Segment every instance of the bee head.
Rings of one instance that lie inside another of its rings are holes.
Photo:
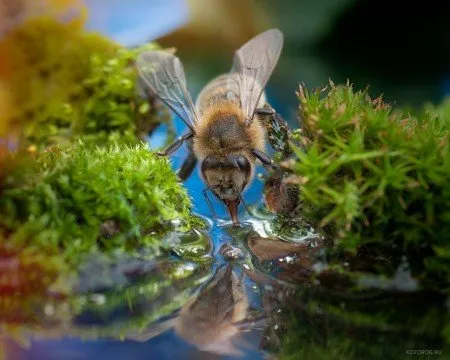
[[[237,211],[239,205],[242,200],[242,193],[250,180],[252,167],[248,158],[243,155],[231,155],[219,160],[216,156],[209,156],[204,159],[201,166],[201,174],[209,189],[220,199],[224,202],[226,206],[234,224],[238,224]]]

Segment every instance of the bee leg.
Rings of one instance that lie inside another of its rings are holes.
[[[277,167],[276,166],[273,161],[268,155],[261,151],[256,149],[252,149],[251,151],[254,156],[259,160],[260,160],[264,167],[272,169]]]
[[[188,179],[195,167],[197,162],[197,159],[195,155],[192,151],[190,151],[187,157],[184,161],[178,173],[178,176],[182,182]]]
[[[267,131],[268,139],[273,149],[282,154],[282,158],[287,158],[292,154],[292,150],[289,143],[291,136],[291,132],[287,123],[273,108],[269,107],[265,108],[260,108],[255,110],[255,113],[265,118],[266,120],[266,127]]]
[[[175,151],[181,146],[184,141],[189,139],[193,137],[195,135],[191,132],[188,133],[182,136],[177,139],[171,144],[162,152],[160,152],[156,153],[160,156],[165,156],[169,155]]]
[[[211,202],[207,194],[207,191],[210,190],[212,190],[208,187],[202,190],[203,194],[203,195],[208,206],[213,215],[214,219],[216,219],[216,214],[213,207],[212,206]]]
[[[270,108],[257,108],[255,111],[256,114],[264,116],[270,116],[272,121],[280,126],[280,127],[288,129],[288,125],[287,123],[273,108],[269,107]]]
[[[259,115],[271,115],[275,114],[275,110],[273,108],[269,107],[267,108],[257,108],[255,109],[255,113]]]

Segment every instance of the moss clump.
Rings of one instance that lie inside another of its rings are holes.
[[[67,22],[61,22],[50,16],[42,15],[28,20],[8,33],[0,42],[0,53],[8,55],[9,60],[1,76],[9,91],[13,96],[13,110],[11,124],[22,129],[22,144],[33,149],[41,150],[49,145],[68,142],[81,136],[90,139],[98,145],[114,141],[121,141],[127,143],[137,143],[140,137],[153,129],[162,121],[162,117],[156,115],[149,101],[138,96],[136,89],[137,75],[133,65],[135,57],[142,51],[156,48],[156,44],[150,44],[134,49],[121,48],[110,40],[96,34],[83,31],[83,18],[75,18]]]
[[[316,272],[314,286],[301,288],[309,294],[301,294],[292,300],[288,330],[283,339],[281,358],[342,359],[376,358],[397,359],[408,349],[439,349],[446,353],[449,343],[449,319],[446,308],[450,286],[450,245],[449,241],[450,221],[450,109],[448,100],[438,107],[429,105],[413,116],[394,109],[379,98],[371,99],[366,91],[354,91],[349,84],[337,86],[331,83],[329,89],[308,93],[302,86],[299,91],[301,128],[290,141],[300,141],[292,146],[294,157],[280,164],[286,168],[284,183],[298,186],[299,198],[296,203],[299,209],[298,220],[309,222],[326,237],[325,268]],[[291,281],[305,284],[293,274]],[[406,340],[398,344],[398,337]]]
[[[394,304],[385,302],[381,311],[370,313],[366,310],[362,313],[345,309],[341,306],[324,306],[319,302],[308,301],[301,310],[292,315],[288,329],[288,335],[283,338],[280,359],[307,359],[327,360],[356,359],[403,359],[409,349],[430,349],[429,357],[420,358],[438,358],[448,352],[448,347],[436,335],[443,323],[442,315],[437,309],[433,309],[426,313],[412,316],[406,316],[402,319],[393,319],[390,313],[386,315],[385,306]],[[414,304],[410,303],[410,310],[414,311]],[[395,307],[392,312],[399,312]]]
[[[167,160],[156,156],[143,144],[132,146],[117,145],[104,148],[86,148],[80,141],[73,146],[66,148],[54,147],[38,155],[33,166],[17,171],[6,179],[1,190],[0,207],[0,227],[7,246],[15,248],[38,248],[41,253],[52,255],[61,253],[62,258],[69,263],[76,263],[84,253],[97,250],[131,250],[141,247],[149,247],[157,255],[160,243],[157,239],[173,227],[169,221],[178,220],[180,230],[187,230],[195,223],[190,214],[190,202],[186,192],[180,185]]]
[[[137,75],[132,65],[137,54],[143,51],[156,48],[153,43],[136,49],[117,49],[113,56],[106,57],[102,54],[90,54],[89,68],[81,81],[78,95],[62,102],[45,115],[40,114],[27,125],[24,130],[26,144],[40,148],[53,144],[67,142],[82,136],[85,141],[99,145],[117,142],[132,144],[137,143],[156,127],[164,118],[155,114],[149,101],[140,97],[137,92]]]
[[[377,244],[386,253],[397,251],[404,252],[413,268],[413,275],[421,276],[423,280],[438,280],[439,286],[449,286],[450,224],[450,158],[449,135],[450,123],[445,111],[426,111],[422,117],[415,118],[394,110],[379,98],[372,100],[365,91],[354,92],[351,86],[336,86],[332,84],[327,92],[317,91],[310,94],[301,87],[299,93],[304,152],[295,147],[296,160],[289,165],[294,174],[290,180],[299,185],[303,213],[306,218],[326,233],[340,247],[353,253],[363,245]]]

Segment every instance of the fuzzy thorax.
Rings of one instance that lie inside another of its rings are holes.
[[[223,157],[234,154],[243,154],[249,156],[251,149],[256,149],[264,151],[265,145],[265,129],[260,119],[255,115],[250,126],[245,126],[245,116],[238,104],[228,101],[224,101],[209,107],[203,112],[201,118],[195,128],[196,134],[194,138],[194,150],[200,160],[204,159],[208,155]]]

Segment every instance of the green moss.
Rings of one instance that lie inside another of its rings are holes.
[[[433,104],[430,103],[426,104],[422,113],[417,116],[424,117],[433,117],[437,116],[442,119],[450,119],[450,98],[446,98],[441,104],[437,106]]]
[[[26,346],[29,333],[47,334],[42,328],[51,329],[48,336],[58,336],[69,327],[80,337],[103,336],[124,336],[129,330],[134,332],[180,307],[190,295],[190,288],[209,268],[198,269],[197,264],[181,262],[162,263],[156,257],[172,251],[180,257],[199,262],[209,262],[211,246],[208,238],[190,229],[203,227],[202,222],[192,216],[188,197],[166,158],[156,156],[141,140],[162,122],[169,119],[167,112],[156,107],[151,95],[141,90],[133,62],[140,52],[158,48],[154,43],[133,49],[122,48],[107,38],[84,31],[81,19],[61,23],[51,17],[43,16],[27,20],[0,40],[0,52],[8,55],[5,71],[0,74],[12,96],[11,122],[21,137],[19,154],[3,156],[0,171],[0,310],[0,337],[11,337]],[[128,306],[130,316],[116,321],[109,327],[78,327],[71,322],[83,311],[94,311],[100,316],[112,317],[117,307],[122,310]],[[142,314],[133,313],[133,308],[143,306]],[[91,296],[88,291],[99,291],[103,295]],[[152,304],[151,312],[146,305],[148,301]],[[181,239],[176,243],[166,240]]]
[[[140,52],[155,48],[154,43],[135,49],[117,49],[112,56],[108,56],[101,52],[88,54],[89,62],[86,72],[80,80],[79,88],[76,95],[54,105],[52,109],[44,113],[36,113],[34,118],[25,128],[25,144],[34,145],[41,149],[49,145],[67,142],[82,136],[84,140],[98,145],[119,142],[132,144],[137,143],[168,117],[159,116],[153,111],[149,100],[141,98],[137,91],[137,75],[133,65],[134,59]]]
[[[449,116],[445,108],[427,110],[421,118],[415,118],[394,110],[379,98],[372,100],[366,91],[354,92],[351,86],[336,86],[332,83],[329,90],[309,93],[301,88],[299,95],[304,151],[294,146],[296,160],[289,165],[295,176],[289,180],[299,185],[303,213],[306,218],[324,232],[340,247],[353,253],[362,245],[376,243],[388,252],[398,249],[406,253],[416,275],[422,276],[424,280],[439,278],[439,283],[448,287],[450,276],[448,235],[450,231],[450,189],[448,181],[450,177]]]
[[[156,156],[143,144],[133,146],[117,145],[104,148],[86,148],[80,140],[72,147],[64,148],[60,147],[52,148],[37,156],[33,167],[29,167],[11,175],[3,186],[0,202],[0,226],[7,245],[15,248],[36,247],[43,253],[50,255],[61,253],[64,260],[74,264],[83,253],[99,250],[131,250],[143,247],[151,248],[156,255],[159,251],[161,235],[174,227],[170,222],[175,219],[180,230],[188,230],[195,223],[190,214],[190,202],[186,192],[179,183],[167,160]],[[24,177],[23,171],[27,171]]]
[[[313,294],[293,300],[287,334],[283,337],[282,358],[339,359],[379,358],[396,359],[406,355],[406,349],[437,349],[446,352],[448,348],[448,317],[446,306],[450,285],[449,247],[450,217],[450,103],[447,99],[441,106],[426,105],[422,111],[411,115],[385,104],[381,98],[371,99],[366,91],[354,91],[349,84],[336,86],[332,82],[329,88],[308,93],[302,86],[299,93],[301,130],[294,131],[290,139],[294,155],[292,159],[282,162],[284,182],[298,187],[300,199],[289,202],[298,206],[297,221],[310,223],[325,236],[327,268],[314,276],[318,284],[312,288],[327,295]],[[367,291],[377,291],[376,297],[364,299]],[[285,215],[279,214],[277,221],[285,225]],[[368,290],[367,282],[377,288]],[[401,277],[398,271],[403,267],[405,271]],[[415,285],[407,290],[408,281]],[[336,280],[327,281],[327,275]]]
[[[22,126],[22,145],[34,149],[41,150],[49,145],[69,142],[81,136],[90,139],[98,145],[111,142],[135,143],[168,117],[157,113],[148,99],[143,99],[137,94],[137,73],[134,67],[134,60],[140,52],[157,48],[157,44],[149,44],[133,49],[123,48],[107,38],[84,30],[82,21],[75,19],[62,23],[50,17],[42,16],[27,20],[0,40],[0,52],[8,55],[5,74],[0,74],[13,95],[13,103],[12,124]]]

